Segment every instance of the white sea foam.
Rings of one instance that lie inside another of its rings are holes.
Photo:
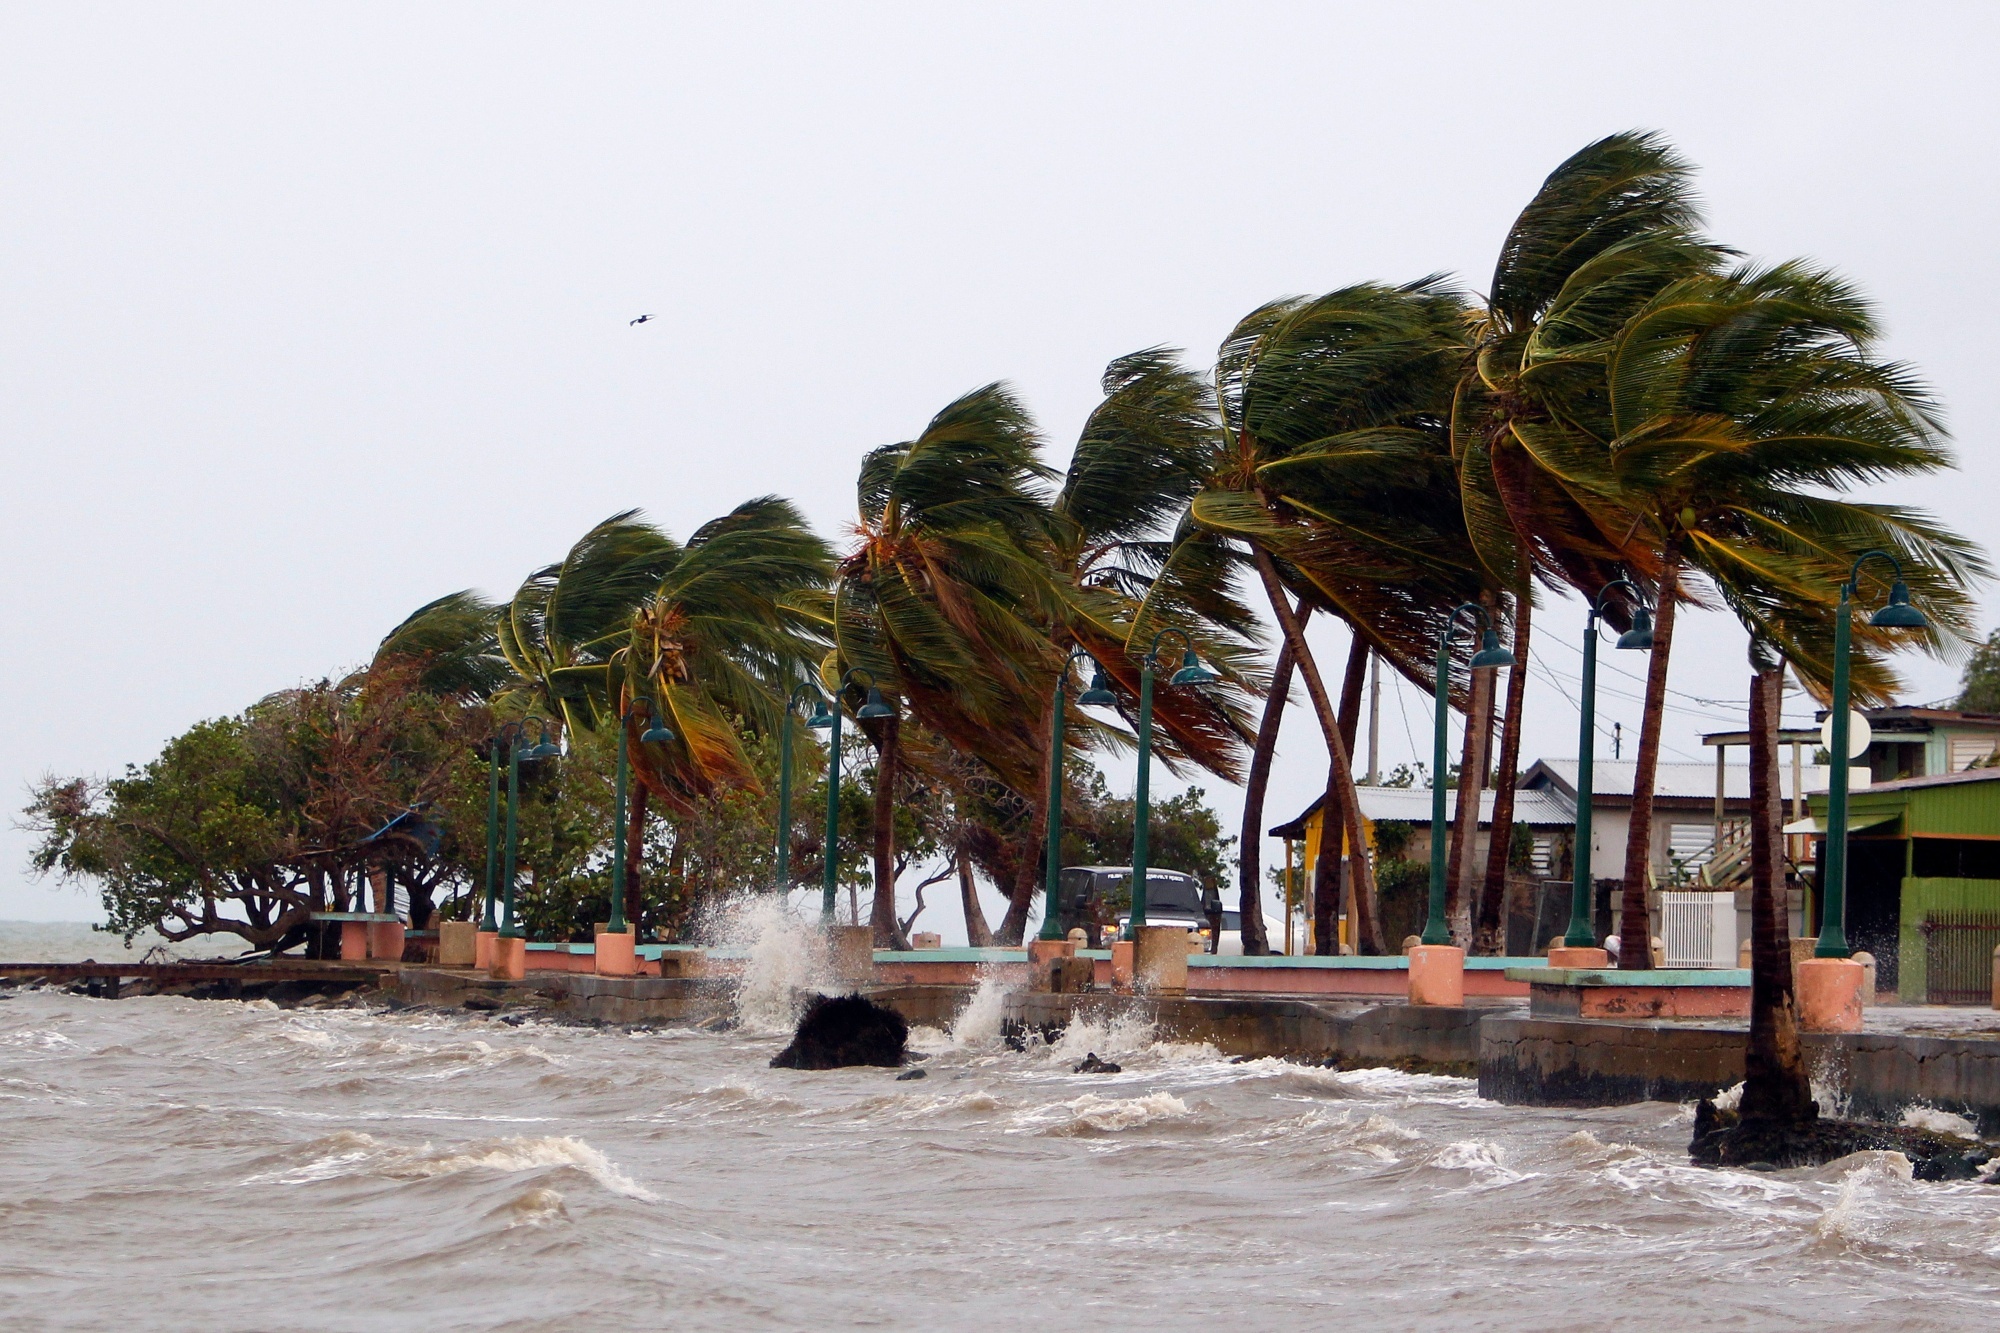
[[[306,1146],[301,1154],[308,1160],[290,1168],[251,1175],[240,1182],[245,1185],[270,1184],[294,1185],[346,1176],[370,1175],[396,1179],[423,1179],[477,1170],[517,1173],[553,1168],[575,1168],[609,1191],[640,1200],[655,1201],[658,1197],[633,1181],[595,1147],[573,1136],[509,1137],[474,1141],[439,1151],[427,1142],[418,1146],[392,1145],[363,1132],[341,1131]]]
[[[1875,1221],[1872,1207],[1880,1190],[1886,1185],[1913,1180],[1913,1165],[1903,1153],[1890,1151],[1870,1151],[1850,1155],[1829,1164],[1827,1169],[1841,1171],[1837,1195],[1815,1224],[1815,1233],[1821,1241],[1847,1243],[1872,1239]]]
[[[1928,1106],[1916,1105],[1905,1109],[1900,1120],[1901,1126],[1969,1138],[1978,1138],[1978,1127],[1967,1117]]]
[[[950,1046],[960,1049],[974,1050],[996,1047],[1001,1040],[1006,1001],[1011,989],[990,971],[981,976],[977,989],[953,1018],[948,1034]]]
[[[1190,1116],[1190,1109],[1181,1098],[1165,1092],[1155,1092],[1143,1096],[1130,1098],[1110,1098],[1091,1093],[1028,1113],[1025,1119],[1043,1132],[1059,1135],[1116,1133],[1163,1121],[1184,1119]]]
[[[815,924],[792,910],[783,894],[750,894],[732,900],[716,912],[709,929],[713,938],[746,951],[744,965],[738,979],[735,1003],[738,1022],[746,1031],[788,1035],[795,1026],[806,997],[831,985],[832,973],[825,937]]]
[[[1466,1172],[1471,1176],[1474,1184],[1481,1187],[1493,1187],[1511,1184],[1530,1177],[1505,1166],[1505,1151],[1499,1144],[1488,1141],[1466,1140],[1446,1144],[1431,1156],[1427,1165],[1437,1170]]]

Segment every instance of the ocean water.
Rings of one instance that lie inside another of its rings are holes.
[[[0,1323],[7,1329],[501,1329],[1146,1328],[1748,1329],[1968,1329],[2000,1324],[2000,1187],[1914,1183],[1897,1155],[1867,1154],[1812,1171],[1712,1173],[1685,1164],[1690,1109],[1665,1103],[1575,1112],[1484,1103],[1467,1080],[1224,1060],[1209,1048],[1160,1041],[1141,1023],[1071,1029],[1057,1045],[1010,1052],[998,1037],[999,988],[984,986],[948,1031],[917,1030],[925,1078],[901,1082],[887,1069],[804,1073],[766,1067],[784,1039],[784,1008],[753,983],[735,1031],[590,1029],[464,1013],[276,1008],[263,1001],[97,1000],[46,990],[0,998]],[[1091,1051],[1124,1065],[1114,1076],[1070,1072]],[[775,947],[769,967],[798,968]]]
[[[195,958],[233,957],[248,948],[233,936],[170,943],[151,931],[141,932],[128,947],[120,935],[103,932],[86,923],[0,920],[0,962],[22,962],[138,961],[150,955],[157,961],[177,957]]]

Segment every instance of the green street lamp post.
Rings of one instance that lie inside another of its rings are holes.
[[[1066,690],[1070,668],[1080,659],[1091,662],[1094,672],[1090,687],[1077,699],[1080,706],[1115,706],[1116,700],[1102,667],[1082,649],[1073,649],[1057,677],[1053,701],[1050,772],[1046,821],[1046,859],[1044,916],[1039,939],[1059,942],[1064,936],[1060,922],[1060,891],[1063,772]]]
[[[1182,665],[1168,680],[1171,685],[1194,685],[1216,680],[1215,673],[1201,666],[1188,633],[1170,626],[1156,634],[1142,665],[1137,738],[1137,773],[1135,793],[1135,828],[1132,858],[1132,905],[1124,938],[1136,941],[1138,929],[1146,925],[1147,881],[1149,869],[1149,788],[1154,680],[1160,643],[1167,635],[1178,635],[1185,647]]]
[[[831,923],[835,913],[838,865],[839,774],[842,713],[838,700],[840,694],[858,675],[868,679],[868,692],[863,705],[856,713],[858,720],[895,717],[897,711],[885,702],[871,675],[859,669],[849,669],[834,688],[834,700],[830,709],[822,698],[806,724],[815,729],[830,729],[826,836],[822,892],[822,922]],[[887,793],[878,793],[878,799],[887,799]]]
[[[1594,774],[1595,686],[1598,628],[1608,596],[1618,587],[1628,589],[1635,604],[1631,627],[1618,638],[1616,648],[1630,650],[1650,650],[1653,645],[1651,614],[1639,588],[1628,579],[1619,578],[1607,584],[1591,602],[1587,617],[1581,683],[1581,718],[1574,836],[1572,890],[1572,916],[1563,942],[1566,947],[1589,948],[1597,944],[1592,919],[1591,878],[1592,812]]]
[[[1471,611],[1483,629],[1482,647],[1471,656],[1470,667],[1476,671],[1514,665],[1513,653],[1501,646],[1485,610],[1476,603],[1464,603],[1455,608],[1439,636],[1435,670],[1435,710],[1432,791],[1431,866],[1428,919],[1421,938],[1424,945],[1449,945],[1452,939],[1445,919],[1446,885],[1445,831],[1446,811],[1444,780],[1447,763],[1449,653],[1450,640],[1464,612]]]
[[[815,700],[815,710],[807,725],[815,727],[825,724],[819,720],[823,711],[823,700],[814,686],[808,682],[802,682],[794,689],[786,706],[780,734],[780,765],[777,831],[775,888],[781,893],[789,889],[789,851],[791,823],[792,724],[802,695],[808,695]]]
[[[549,740],[546,721],[532,717],[510,725],[513,735],[509,737],[508,790],[505,820],[504,887],[503,913],[499,931],[500,939],[526,938],[516,916],[516,878],[518,839],[517,816],[520,762],[524,759],[537,761],[557,756],[561,749]],[[524,748],[519,743],[527,721],[540,722],[541,730],[538,743]],[[502,728],[502,735],[506,736],[509,728]]]
[[[1855,560],[1848,580],[1841,585],[1836,617],[1829,756],[1830,774],[1825,841],[1824,882],[1820,887],[1822,926],[1814,952],[1817,958],[1848,958],[1852,952],[1844,929],[1850,729],[1849,725],[1851,602],[1862,566],[1873,557],[1887,561],[1895,571],[1887,604],[1869,618],[1870,625],[1880,628],[1923,629],[1930,622],[1911,602],[1898,560],[1882,550],[1869,550]]]
[[[495,915],[499,865],[499,790],[500,752],[506,730],[503,726],[500,733],[490,738],[488,744],[489,768],[489,796],[487,825],[484,914],[478,929],[484,934],[497,934],[498,928]]]
[[[624,911],[625,885],[626,804],[629,766],[628,753],[628,725],[636,713],[643,711],[652,724],[640,737],[642,744],[670,743],[676,734],[660,720],[650,699],[640,698],[631,702],[621,714],[618,737],[612,834],[613,850],[610,888],[611,904],[606,929],[608,933],[623,935],[629,927]]]

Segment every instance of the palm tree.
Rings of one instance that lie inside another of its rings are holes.
[[[1057,576],[1059,617],[1050,634],[1059,651],[1081,646],[1106,669],[1129,722],[1136,708],[1140,660],[1158,631],[1169,626],[1187,633],[1221,679],[1205,690],[1162,690],[1154,701],[1155,753],[1173,771],[1191,763],[1232,782],[1241,779],[1241,753],[1249,732],[1247,701],[1265,689],[1255,647],[1262,631],[1234,585],[1242,562],[1226,540],[1184,521],[1188,503],[1227,452],[1217,421],[1213,389],[1168,349],[1152,348],[1113,360],[1103,376],[1104,398],[1087,420],[1053,507],[1049,549]],[[1255,864],[1261,829],[1245,835],[1241,920],[1246,951],[1268,952]],[[1245,830],[1260,825],[1263,788],[1275,735],[1253,753]],[[1123,744],[1127,737],[1079,716],[1075,723],[1078,747]],[[1036,734],[1049,732],[1045,701]]]
[[[1831,679],[1826,618],[1854,555],[1875,546],[1903,560],[1913,597],[1945,634],[1963,636],[1971,624],[1965,584],[1986,572],[1976,547],[1922,514],[1884,505],[1843,500],[1837,494],[1951,465],[1930,395],[1904,369],[1873,354],[1877,331],[1871,310],[1851,288],[1824,271],[1797,263],[1693,275],[1668,285],[1631,315],[1600,348],[1607,390],[1605,446],[1578,469],[1635,520],[1636,530],[1658,551],[1659,606],[1639,755],[1642,774],[1655,760],[1682,571],[1697,570],[1756,635],[1768,639],[1811,680]],[[1650,807],[1636,783],[1623,901],[1625,936],[1642,941],[1621,958],[1623,966],[1646,966]],[[1878,659],[1893,635],[1863,628],[1856,663],[1857,696],[1866,699],[1894,682]],[[1921,641],[1936,652],[1945,638],[1930,630]]]
[[[1658,574],[1651,549],[1633,542],[1636,525],[1573,465],[1575,455],[1589,456],[1606,394],[1591,352],[1597,341],[1667,283],[1717,264],[1722,251],[1694,233],[1698,217],[1689,186],[1691,168],[1657,137],[1626,132],[1592,143],[1557,167],[1518,216],[1502,245],[1485,303],[1468,320],[1473,351],[1454,391],[1450,432],[1468,538],[1513,610],[1515,668],[1510,669],[1492,826],[1494,843],[1477,909],[1476,952],[1498,952],[1506,868],[1503,842],[1512,823],[1535,582],[1576,587],[1589,597],[1625,573]],[[1652,768],[1642,743],[1642,785],[1649,803]]]
[[[1309,604],[1333,612],[1389,665],[1428,687],[1432,653],[1451,608],[1479,591],[1482,575],[1465,542],[1445,433],[1451,388],[1463,350],[1460,298],[1434,278],[1398,287],[1364,283],[1319,298],[1276,302],[1246,316],[1224,345],[1218,367],[1219,399],[1228,447],[1189,506],[1191,523],[1246,547],[1318,717],[1331,759],[1329,789],[1341,798],[1328,812],[1328,838],[1346,838],[1362,947],[1371,952],[1383,948],[1375,923],[1373,882],[1342,722],[1304,636],[1300,610]]]
[[[412,671],[416,687],[428,693],[469,702],[486,700],[505,685],[512,675],[498,649],[497,626],[500,608],[469,589],[443,596],[417,609],[379,642],[368,672]]]
[[[522,584],[498,618],[498,644],[515,678],[502,693],[519,697],[559,719],[565,732],[595,730],[611,706],[606,667],[612,654],[628,642],[633,611],[650,596],[677,556],[676,547],[661,531],[637,519],[638,510],[626,510],[598,523],[578,541],[561,562],[544,567]]]
[[[950,746],[977,757],[1015,792],[1034,792],[1043,747],[1020,719],[1035,716],[1052,689],[1057,660],[1046,630],[1057,617],[1057,594],[1046,553],[1051,519],[1041,487],[1054,476],[1040,458],[1040,439],[1012,391],[996,383],[966,394],[940,411],[915,439],[874,449],[863,460],[858,486],[859,514],[855,543],[838,563],[832,614],[835,647],[822,676],[831,687],[856,668],[888,694],[900,695],[912,715]],[[871,918],[878,946],[892,946],[900,933],[895,907],[892,801],[877,801],[874,834],[875,889]],[[899,719],[863,723],[878,753],[877,792],[892,793],[898,782]],[[1027,905],[1016,897],[998,933],[1003,944],[1020,942]]]
[[[822,655],[826,646],[824,590],[833,572],[833,554],[788,500],[764,495],[699,528],[683,547],[674,548],[652,594],[629,616],[626,645],[611,656],[608,694],[619,701],[646,698],[675,736],[668,743],[642,744],[645,721],[635,718],[628,741],[638,782],[628,814],[626,872],[627,916],[636,921],[643,902],[640,867],[649,792],[683,815],[723,785],[755,787],[756,778],[742,742],[743,733],[776,734],[792,687]],[[801,753],[798,776],[804,775],[809,759]]]

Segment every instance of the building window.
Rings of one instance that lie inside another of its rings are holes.
[[[1996,742],[1993,736],[1955,736],[1950,738],[1948,744],[1948,771],[1953,772],[1963,771],[1982,761],[1986,760],[1996,752]]]
[[[1915,839],[1912,854],[1912,874],[1917,877],[2000,879],[2000,840],[1960,839],[1920,837]]]

